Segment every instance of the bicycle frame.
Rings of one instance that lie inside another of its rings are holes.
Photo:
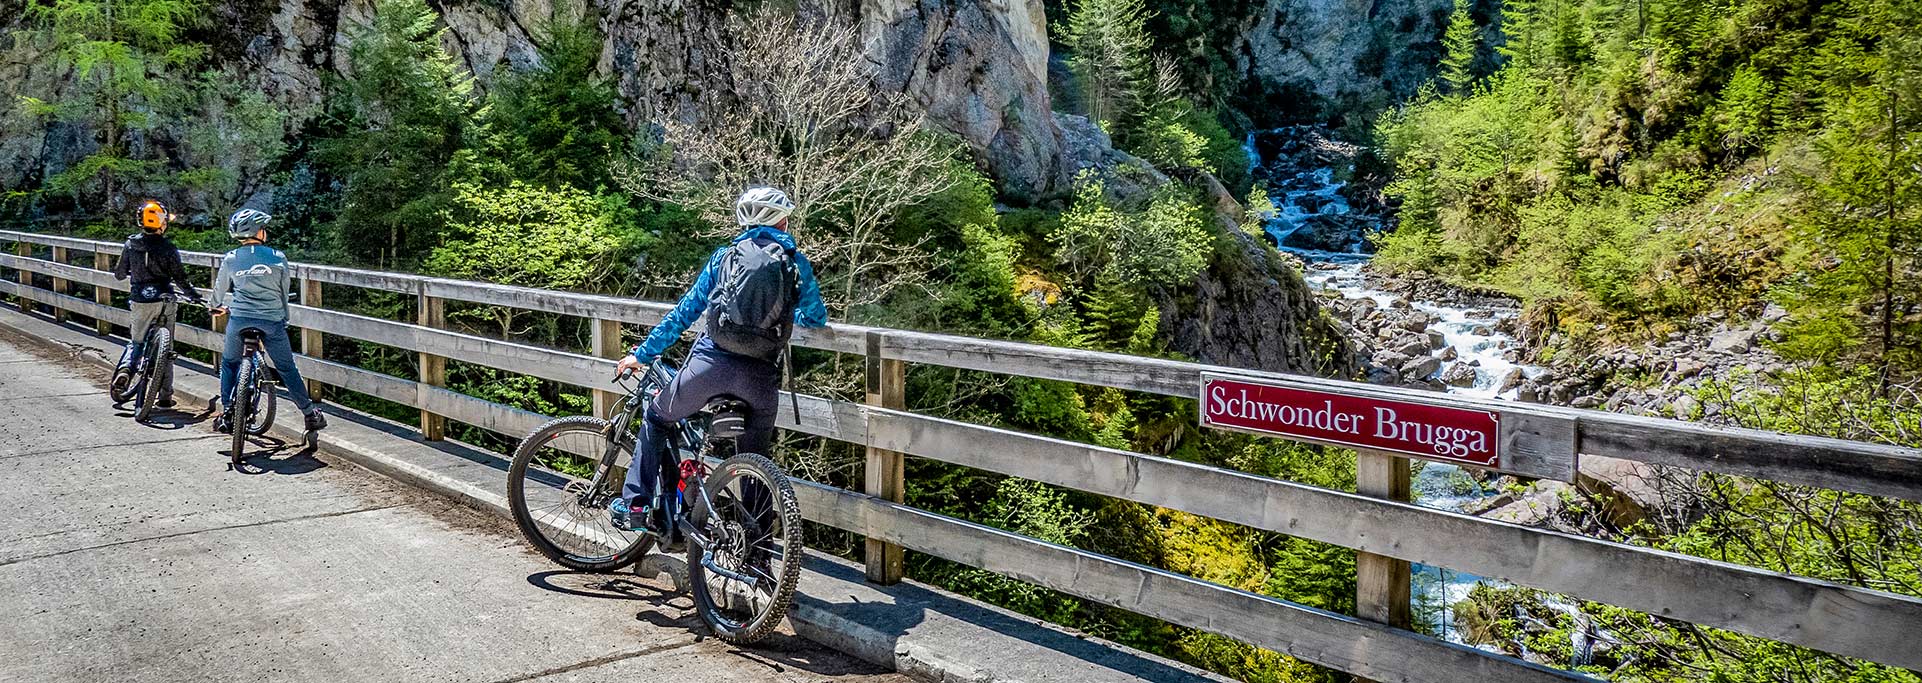
[[[647,404],[673,377],[674,372],[657,359],[641,372],[637,383],[628,388],[627,395],[616,412],[609,417],[608,432],[603,435],[608,445],[587,490],[610,496],[620,483],[609,482],[621,453],[635,453],[638,446],[637,427],[644,418]],[[680,472],[680,466],[689,453],[698,462],[704,460],[713,446],[707,437],[705,424],[693,418],[679,421],[675,430],[669,436],[669,452],[674,461],[664,471]],[[657,490],[653,494],[668,510],[669,534],[677,533],[705,549],[708,543],[688,521],[685,513],[671,494],[665,477],[657,478]],[[705,489],[705,462],[689,477],[680,477],[678,482],[686,485],[683,498],[697,498],[705,514],[717,515]]]

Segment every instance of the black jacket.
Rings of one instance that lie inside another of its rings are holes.
[[[125,243],[123,254],[115,266],[114,274],[117,279],[131,279],[130,302],[151,303],[165,300],[175,285],[191,299],[198,300],[200,296],[190,283],[181,261],[178,250],[171,241],[162,235],[142,233],[130,236]]]

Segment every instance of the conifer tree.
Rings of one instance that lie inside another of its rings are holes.
[[[1445,55],[1442,64],[1441,76],[1450,92],[1468,93],[1474,77],[1473,68],[1479,43],[1478,32],[1470,13],[1471,0],[1455,0],[1454,8],[1449,18],[1444,38]]]
[[[344,108],[331,113],[346,132],[316,145],[324,166],[340,176],[345,185],[335,231],[341,250],[359,260],[389,267],[408,264],[428,252],[443,223],[442,212],[452,202],[455,183],[477,177],[481,162],[476,150],[484,110],[474,93],[473,78],[441,49],[439,17],[423,0],[379,0],[372,23],[350,37],[351,76],[340,83],[339,96],[333,99]]]
[[[495,136],[494,148],[517,180],[548,186],[568,185],[588,191],[612,185],[608,162],[626,144],[621,133],[626,127],[617,109],[617,96],[612,84],[597,71],[604,40],[591,13],[581,12],[579,17],[558,17],[538,28],[538,61],[530,67],[502,74],[490,93],[488,128]]]
[[[148,179],[164,169],[164,161],[154,149],[136,149],[129,143],[130,133],[154,129],[162,122],[156,111],[166,108],[168,98],[179,93],[175,75],[202,55],[202,46],[182,39],[184,30],[201,14],[202,0],[56,0],[27,4],[27,15],[37,23],[61,65],[73,71],[71,85],[56,99],[24,98],[29,113],[92,129],[99,147],[72,166],[45,180],[45,188],[79,195],[98,189],[112,208],[124,203],[120,195],[126,182]]]
[[[1059,30],[1070,51],[1069,64],[1080,83],[1089,118],[1100,123],[1114,123],[1117,119],[1131,115],[1144,104],[1154,85],[1152,53],[1153,44],[1146,27],[1149,14],[1142,0],[1077,0],[1070,10],[1067,24]]]
[[[1792,338],[1786,349],[1796,355],[1834,361],[1863,354],[1879,368],[1884,390],[1896,375],[1922,366],[1922,287],[1922,64],[1912,57],[1922,42],[1922,0],[1899,0],[1877,6],[1866,20],[1875,23],[1882,41],[1875,52],[1862,55],[1871,78],[1864,84],[1842,84],[1834,96],[1829,128],[1816,142],[1823,173],[1808,179],[1809,210],[1797,223],[1798,236],[1817,261],[1816,269],[1787,293],[1795,315],[1787,324]]]
[[[1774,90],[1771,83],[1752,67],[1745,66],[1737,70],[1723,89],[1720,99],[1722,142],[1729,155],[1739,157],[1745,150],[1762,147],[1767,135]]]

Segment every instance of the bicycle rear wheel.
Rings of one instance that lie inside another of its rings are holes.
[[[707,544],[688,544],[689,583],[700,615],[719,638],[734,644],[752,643],[772,633],[779,625],[793,599],[805,555],[801,515],[792,484],[779,466],[764,456],[748,452],[725,460],[713,473],[705,488],[716,517],[708,518],[706,508],[690,498],[688,516]]]
[[[602,461],[619,456],[608,437],[609,422],[589,416],[560,417],[536,428],[518,446],[508,474],[508,499],[515,522],[529,542],[547,558],[565,567],[583,571],[613,571],[639,560],[654,542],[653,534],[614,528],[606,508],[622,486],[616,471],[608,473],[607,480],[597,485],[591,479]]]
[[[243,358],[236,373],[233,401],[230,410],[233,414],[227,416],[232,435],[230,456],[233,468],[238,472],[245,455],[245,449],[248,432],[247,426],[251,416],[249,411],[254,402],[255,377],[258,372],[257,361],[249,354]]]
[[[165,327],[156,327],[148,336],[144,349],[145,365],[139,379],[139,400],[135,410],[135,420],[141,422],[146,422],[156,408],[160,393],[164,368],[170,366],[174,359],[171,334]]]

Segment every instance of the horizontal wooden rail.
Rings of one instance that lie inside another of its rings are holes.
[[[1922,652],[1906,645],[1909,634],[1922,632],[1922,600],[1736,565],[1486,520],[1162,458],[851,403],[801,396],[783,399],[778,424],[794,431],[973,467],[1484,576],[1682,620],[1908,668],[1922,668]],[[835,325],[807,338],[814,347],[904,361],[1193,397],[1201,373],[1229,371],[1308,390],[1501,411],[1505,420],[1529,426],[1535,442],[1576,441],[1583,452],[1912,499],[1922,499],[1922,456],[1910,449],[1499,401],[1462,401],[1435,394],[1149,358],[914,332]],[[585,387],[602,387],[613,372],[611,360],[347,313],[295,306],[296,326]],[[324,266],[300,265],[295,275],[329,283],[647,325],[666,315],[667,304]],[[511,436],[523,433],[547,418],[426,384],[323,361],[303,360],[309,377]],[[0,292],[125,325],[125,310],[0,280]],[[100,271],[0,253],[0,266],[125,291],[127,285]],[[1084,586],[1074,590],[981,564],[963,561],[1127,609],[1165,609]],[[0,237],[107,254],[119,245],[0,231]],[[946,541],[921,539],[918,546],[842,519],[834,525],[938,555]],[[864,501],[851,508],[860,514],[944,518],[888,503],[883,514]],[[182,325],[182,342],[212,347],[219,334]],[[1169,577],[1226,591],[1231,589],[1163,572]],[[1402,638],[1420,636],[1358,621]],[[856,493],[838,492],[831,503],[842,506]],[[212,263],[216,254],[188,254],[197,263]],[[1040,541],[989,530],[1032,544]]]
[[[1680,421],[1434,394],[1430,392],[1159,359],[931,333],[836,325],[819,330],[797,329],[796,345],[847,353],[864,353],[863,337],[872,331],[883,335],[882,354],[887,359],[1194,398],[1201,372],[1225,372],[1246,375],[1308,389],[1368,397],[1501,411],[1504,420],[1539,421],[1546,426],[1573,420],[1576,452],[1918,501],[1922,501],[1922,452],[1912,449],[1834,439],[1700,425]],[[296,264],[295,275],[341,285],[408,293],[427,292],[448,299],[649,325],[659,321],[669,304],[330,266]],[[119,254],[120,244],[14,231],[0,231],[0,239],[110,254]],[[218,254],[186,252],[186,259],[201,265],[216,263]]]
[[[861,494],[807,482],[795,482],[804,516],[819,523],[882,539],[914,550],[1172,623],[1222,635],[1376,681],[1463,681],[1494,682],[1595,680],[1577,673],[1557,670],[1357,619],[975,524]]]

